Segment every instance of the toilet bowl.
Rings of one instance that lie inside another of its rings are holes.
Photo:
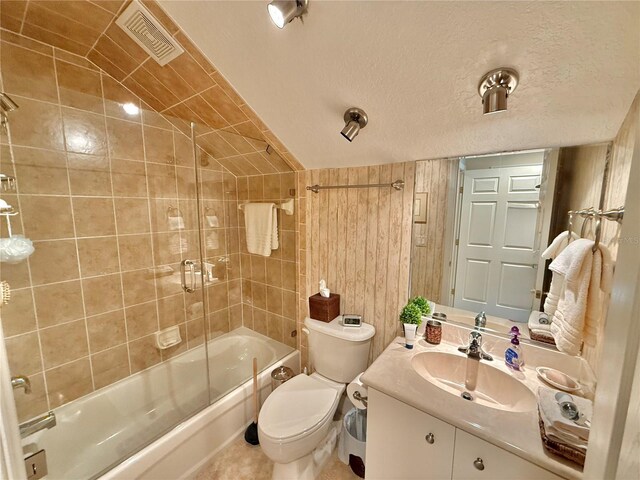
[[[311,376],[298,375],[275,390],[267,399],[262,407],[258,425],[260,444],[265,454],[277,464],[285,464],[290,463],[312,453],[329,432],[341,396],[345,388],[344,384],[333,382],[314,372]]]
[[[364,323],[361,328],[343,327],[339,317],[328,323],[308,319],[304,322],[307,329],[312,362],[316,372],[311,375],[299,375],[280,386],[267,398],[260,411],[258,426],[258,434],[261,447],[266,455],[274,462],[273,479],[314,480],[334,449],[340,424],[333,420],[346,384],[366,368],[371,339],[376,332],[373,326]]]

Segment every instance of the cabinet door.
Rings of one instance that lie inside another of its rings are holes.
[[[457,428],[455,440],[455,449],[453,467],[453,480],[511,480],[515,479],[522,480],[562,480],[560,477],[517,456],[463,431]]]
[[[447,480],[451,479],[455,430],[452,426],[373,389],[369,389],[366,455],[366,480],[407,480],[418,479]]]

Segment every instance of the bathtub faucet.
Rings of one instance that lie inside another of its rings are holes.
[[[56,426],[56,418],[54,412],[50,411],[48,413],[41,416],[35,418],[27,422],[20,424],[19,427],[21,438],[27,437],[39,431],[44,429],[48,429],[52,428]]]

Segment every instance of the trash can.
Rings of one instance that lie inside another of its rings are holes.
[[[365,478],[366,429],[367,411],[353,408],[344,416],[341,434],[339,439],[338,452],[339,459],[344,463],[349,465],[352,471],[361,478]]]
[[[285,366],[281,366],[276,368],[271,372],[272,386],[272,391],[285,382],[289,380],[294,377],[294,373],[292,369]]]

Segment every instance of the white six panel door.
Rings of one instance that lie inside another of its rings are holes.
[[[541,178],[542,165],[536,166],[510,167],[467,171],[465,174],[454,300],[455,307],[476,312],[483,310],[489,314],[517,321],[526,322],[530,314],[537,270],[538,257],[536,236],[539,208],[539,185]]]

